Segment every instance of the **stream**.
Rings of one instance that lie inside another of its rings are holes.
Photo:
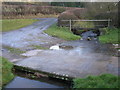
[[[36,80],[29,79],[24,77],[16,76],[10,83],[5,86],[5,88],[66,88],[67,86],[63,84],[65,83],[60,82],[62,83],[59,82],[51,81],[51,83],[46,81],[41,81],[39,80],[40,81]]]
[[[41,77],[36,77],[33,75],[29,73],[25,72],[24,72],[17,70],[17,72],[14,72],[15,78],[9,83],[4,87],[4,89],[13,88],[60,88],[58,89],[70,88],[71,84],[71,82],[61,81],[63,80],[57,80],[54,78],[46,77],[48,78],[43,77],[45,78]]]
[[[60,85],[56,85],[54,84],[56,83],[52,84],[45,82],[34,80],[28,79],[23,77],[17,76],[12,80],[14,81],[10,81],[12,82],[8,84],[5,88],[64,88],[64,86]]]

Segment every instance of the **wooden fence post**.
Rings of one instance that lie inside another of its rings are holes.
[[[71,30],[71,18],[70,20],[70,32]]]
[[[108,19],[108,29],[110,26],[110,19]]]

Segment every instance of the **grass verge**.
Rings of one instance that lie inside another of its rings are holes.
[[[118,77],[110,74],[102,74],[104,75],[96,76],[89,76],[86,78],[82,78],[84,79],[78,78],[73,80],[74,82],[74,88],[118,88]]]
[[[36,45],[33,45],[31,46],[35,48],[33,49],[41,49],[46,50],[50,48],[48,48]]]
[[[21,28],[29,25],[39,20],[31,19],[3,19],[2,22],[2,32],[10,31],[13,30]]]
[[[22,53],[25,53],[25,51],[21,51],[20,49],[7,46],[4,46],[4,48],[5,48],[11,52],[12,53],[14,53],[18,55]]]
[[[99,37],[100,42],[105,43],[120,43],[118,39],[118,34],[119,36],[120,30],[119,32],[120,29],[107,29],[107,33],[106,34]]]
[[[70,32],[68,28],[64,27],[59,27],[55,24],[51,26],[51,27],[44,31],[46,33],[54,37],[56,37],[66,40],[76,40],[80,39],[80,36],[75,35],[71,32]]]
[[[2,66],[2,83],[0,87],[2,87],[2,86],[7,84],[9,82],[14,78],[14,76],[12,72],[12,70],[13,64],[6,59],[2,57],[0,57],[0,61],[3,63],[0,63],[0,66]],[[1,72],[0,71],[0,73],[1,73]]]

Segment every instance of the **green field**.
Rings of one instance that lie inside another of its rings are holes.
[[[46,33],[54,37],[56,37],[66,40],[76,40],[80,39],[80,36],[74,35],[68,28],[64,27],[59,27],[55,24],[51,26],[51,27],[44,31]]]
[[[2,32],[4,32],[18,29],[29,25],[39,20],[31,19],[3,19],[2,22]]]
[[[104,75],[96,76],[89,76],[86,78],[77,78],[73,80],[74,84],[74,88],[78,88],[77,90],[79,90],[79,88],[113,88],[118,88],[118,77],[110,74],[102,74]]]
[[[2,84],[0,84],[0,88],[1,87],[11,81],[14,77],[13,72],[12,74],[12,70],[13,64],[6,59],[2,57],[0,57],[0,62],[3,62],[1,63],[0,64],[1,67],[2,65]],[[1,75],[1,71],[0,73]]]
[[[100,42],[105,43],[117,43],[115,44],[120,43],[118,39],[118,34],[119,36],[120,30],[119,32],[120,29],[106,29],[106,34],[105,35],[101,35],[99,38]]]

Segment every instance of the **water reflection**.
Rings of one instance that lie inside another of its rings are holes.
[[[8,85],[7,84],[5,88],[64,88],[64,86],[61,86],[57,85],[48,83],[39,81],[29,79],[17,76],[18,77],[15,77],[13,81],[11,81]]]

